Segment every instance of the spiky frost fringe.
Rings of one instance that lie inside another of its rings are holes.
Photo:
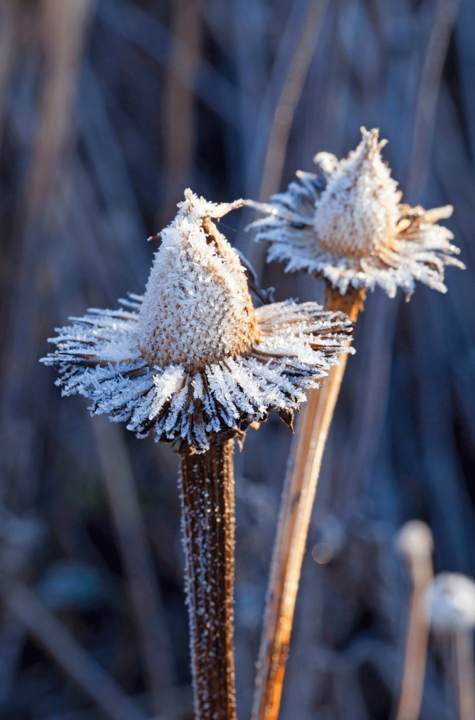
[[[352,328],[351,321],[342,313],[325,313],[317,303],[297,304],[290,302],[267,305],[256,310],[261,340],[253,345],[245,355],[227,358],[206,367],[204,371],[191,374],[181,365],[170,364],[164,368],[151,367],[141,355],[137,338],[138,316],[142,298],[132,294],[129,300],[120,301],[126,310],[90,310],[83,318],[73,318],[74,325],[57,329],[58,336],[49,340],[57,346],[57,350],[42,360],[46,365],[58,365],[60,376],[57,382],[64,395],[80,394],[92,400],[91,414],[107,414],[114,422],[123,422],[139,437],[145,437],[153,428],[157,441],[170,443],[179,452],[205,452],[218,437],[222,440],[243,434],[251,423],[264,422],[272,409],[294,411],[306,398],[305,391],[317,387],[332,365],[339,364],[339,354],[347,352]]]
[[[414,292],[416,280],[444,293],[447,289],[444,283],[444,267],[451,265],[464,269],[465,265],[453,256],[461,251],[450,242],[454,237],[447,228],[434,224],[437,219],[450,216],[451,207],[426,211],[420,207],[412,208],[407,204],[397,204],[401,194],[396,192],[394,183],[385,188],[386,203],[400,215],[397,223],[384,242],[362,257],[330,251],[321,244],[318,233],[320,208],[322,204],[322,197],[329,186],[341,178],[341,169],[343,165],[346,173],[348,162],[352,161],[363,144],[376,141],[377,131],[363,131],[363,142],[347,159],[339,161],[328,153],[319,153],[315,159],[321,170],[319,175],[300,172],[285,192],[273,196],[268,204],[245,201],[249,206],[254,207],[267,215],[248,226],[256,230],[255,241],[269,241],[268,262],[275,260],[284,263],[286,272],[305,271],[325,278],[344,295],[349,287],[374,289],[379,285],[390,297],[394,297],[399,286],[409,296]],[[362,213],[370,217],[371,203],[363,194]],[[379,155],[380,143],[374,154]],[[341,214],[346,211],[342,204]]]

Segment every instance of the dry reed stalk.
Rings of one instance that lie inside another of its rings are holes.
[[[71,117],[77,77],[79,71],[93,0],[41,0],[39,24],[41,36],[41,43],[45,54],[47,70],[47,77],[41,101],[41,117],[28,184],[28,199],[31,211],[39,209],[48,199],[55,186],[55,176],[59,160],[63,165],[69,158],[66,153],[71,135]]]
[[[456,678],[457,676],[457,693],[459,720],[473,720],[475,717],[475,672],[473,648],[473,632],[471,628],[469,629],[460,629],[455,632]]]
[[[0,142],[3,134],[6,111],[6,97],[8,88],[11,78],[19,48],[19,37],[20,14],[26,10],[19,7],[19,3],[12,0],[0,0]]]
[[[259,194],[260,200],[265,200],[270,196],[278,191],[280,186],[289,136],[295,112],[303,87],[310,63],[316,46],[329,0],[309,0],[308,8],[302,23],[301,35],[298,41],[290,63],[288,69],[277,104],[270,129]]]
[[[197,0],[177,0],[173,5],[174,18],[173,23],[173,38],[168,68],[164,104],[164,136],[163,140],[164,160],[165,195],[161,205],[159,227],[166,225],[175,214],[177,202],[181,199],[183,188],[189,184],[193,164],[195,139],[195,101],[193,87],[195,78],[199,65],[199,53],[201,29],[199,4]]]
[[[289,14],[286,27],[282,35],[273,68],[262,104],[258,127],[253,131],[254,139],[246,184],[252,192],[253,186],[251,180],[255,175],[258,179],[255,190],[261,200],[265,200],[279,190],[283,173],[288,142],[297,106],[300,99],[311,61],[317,45],[328,5],[328,0],[308,0],[302,19],[300,15],[300,1],[295,0]],[[246,251],[258,275],[262,274],[264,262],[264,253],[259,246],[250,246]],[[290,43],[293,47],[293,51],[288,59],[284,59],[286,55],[286,48]],[[255,158],[263,158],[255,165]],[[261,148],[265,148],[265,152],[261,156]]]
[[[15,616],[43,647],[104,712],[106,716],[114,720],[145,720],[145,715],[132,699],[127,696],[115,681],[84,649],[67,629],[50,611],[37,595],[21,582],[16,582],[10,587],[0,586],[2,597],[10,613]]]
[[[407,523],[399,537],[399,549],[405,557],[408,564],[412,586],[403,675],[396,720],[415,720],[419,718],[423,692],[430,624],[427,599],[427,589],[433,579],[432,553],[433,547],[432,535],[429,528],[423,523],[418,521],[412,521]]]
[[[235,720],[236,714],[233,639],[234,538],[235,534],[234,508],[233,439],[217,445],[213,445],[205,454],[183,455],[181,459],[181,490],[183,539],[186,561],[186,583],[189,618],[195,710],[197,720]]]
[[[104,418],[99,418],[91,423],[97,441],[96,445],[103,474],[103,478],[122,557],[124,561],[130,598],[140,637],[145,665],[152,695],[154,712],[160,713],[172,698],[174,681],[174,671],[172,665],[172,650],[159,589],[155,579],[154,568],[137,492],[130,463],[118,428],[110,423]]]
[[[409,198],[418,198],[425,187],[427,173],[433,141],[434,121],[442,74],[453,27],[457,16],[458,0],[439,0],[435,5],[434,14],[431,20],[431,29],[429,34],[428,43],[421,71],[414,121],[412,141],[406,191]]]
[[[332,367],[321,389],[309,391],[308,400],[301,412],[285,483],[276,539],[274,547],[258,666],[252,716],[253,720],[276,720],[278,716],[294,615],[296,599],[309,526],[324,449],[346,365],[347,355],[343,353],[340,357],[340,366]],[[355,322],[364,302],[366,290],[350,288],[344,296],[326,282],[324,310],[343,311]]]

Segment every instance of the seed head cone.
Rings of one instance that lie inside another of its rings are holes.
[[[393,298],[399,286],[409,295],[413,293],[416,279],[441,292],[445,292],[444,271],[446,266],[453,265],[463,269],[464,265],[455,256],[461,251],[450,242],[454,235],[446,228],[436,223],[439,219],[451,217],[452,206],[427,210],[401,203],[401,193],[380,153],[387,141],[378,141],[379,131],[361,128],[362,139],[358,147],[341,161],[327,152],[316,154],[317,174],[298,172],[296,181],[292,182],[285,193],[274,195],[269,204],[245,201],[267,215],[250,226],[257,230],[256,239],[270,242],[268,261],[277,260],[286,264],[286,271],[306,271],[326,279],[344,295],[349,287],[373,289],[379,285]]]
[[[90,309],[84,317],[72,319],[73,325],[57,329],[57,337],[50,339],[57,349],[42,360],[46,365],[58,365],[60,375],[57,381],[64,395],[79,393],[92,400],[91,414],[106,413],[114,422],[122,421],[141,438],[154,429],[157,440],[171,444],[174,450],[183,453],[204,452],[213,444],[235,436],[242,437],[249,426],[265,421],[271,409],[277,409],[285,421],[290,425],[292,413],[306,398],[305,390],[317,387],[333,365],[339,364],[339,354],[349,351],[353,323],[342,313],[325,312],[317,303],[273,303],[254,309],[249,293],[245,271],[237,254],[212,222],[243,202],[215,205],[187,191],[175,220],[161,233],[162,245],[156,254],[144,296],[130,294],[128,299],[120,300],[123,310]]]
[[[363,258],[382,246],[388,236],[393,235],[400,216],[398,205],[397,184],[391,177],[389,169],[383,163],[380,152],[386,141],[378,142],[378,132],[374,129],[370,132],[364,131],[362,141],[355,151],[350,152],[349,156],[336,165],[318,204],[318,210],[314,217],[314,229],[322,248],[336,255],[345,257]]]
[[[226,357],[235,357],[244,353],[260,337],[245,273],[238,255],[209,218],[203,218],[201,202],[188,191],[184,202],[179,204],[180,210],[172,224],[161,233],[162,245],[156,254],[139,315],[139,348],[151,364],[163,367],[170,363],[181,364],[190,371],[199,370]]]

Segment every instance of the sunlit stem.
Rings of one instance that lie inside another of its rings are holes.
[[[252,718],[256,720],[276,720],[278,716],[287,657],[293,622],[295,605],[308,531],[324,449],[346,365],[347,355],[342,353],[339,367],[332,367],[320,390],[310,391],[307,403],[303,406],[293,446],[283,493],[271,568],[263,630],[260,649]],[[324,306],[325,310],[346,312],[354,322],[364,302],[365,290],[349,289],[345,296],[327,284]]]
[[[214,445],[205,454],[183,455],[181,459],[181,488],[183,541],[186,559],[186,583],[190,630],[190,643],[194,692],[195,714],[197,720],[232,720],[236,719],[233,638],[234,537],[235,533],[234,505],[233,441],[229,440],[221,444]]]

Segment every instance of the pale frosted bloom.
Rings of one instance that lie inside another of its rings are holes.
[[[175,220],[161,233],[162,243],[156,254],[144,296],[130,295],[119,310],[90,310],[83,318],[72,318],[74,325],[57,329],[58,336],[50,340],[58,349],[42,360],[48,365],[58,365],[63,395],[78,393],[92,399],[92,414],[106,413],[114,421],[122,421],[141,438],[154,428],[157,440],[171,443],[180,452],[205,452],[217,436],[224,439],[242,435],[251,424],[264,421],[273,408],[290,424],[292,413],[306,397],[305,390],[317,387],[332,365],[339,364],[339,354],[347,351],[353,325],[343,313],[328,313],[315,303],[274,303],[254,309],[248,289],[245,271],[237,253],[217,229],[211,218],[218,218],[241,203],[215,205],[195,196],[188,189]]]
[[[475,581],[461,574],[455,573],[440,573],[434,580],[428,594],[428,601],[430,606],[431,620],[431,625],[434,630],[450,632],[458,630],[468,630],[475,627]]]
[[[455,256],[460,250],[450,243],[454,235],[446,228],[435,223],[440,219],[450,217],[453,208],[448,206],[427,211],[419,206],[413,208],[400,202],[402,195],[381,156],[381,150],[387,141],[378,141],[379,131],[362,129],[362,140],[356,149],[340,161],[329,153],[318,153],[315,158],[319,171],[319,175],[297,172],[297,180],[291,183],[285,193],[274,195],[270,204],[247,202],[268,215],[252,224],[257,231],[256,240],[265,240],[271,243],[267,259],[286,263],[286,271],[302,270],[325,278],[344,295],[349,287],[373,289],[380,285],[392,298],[400,286],[409,296],[413,292],[416,279],[437,290],[445,293],[444,270],[446,265],[464,266]]]
[[[424,522],[417,520],[412,520],[405,523],[396,535],[396,545],[397,551],[408,559],[413,559],[417,560],[422,559],[431,558],[434,546],[432,533],[430,529]]]

